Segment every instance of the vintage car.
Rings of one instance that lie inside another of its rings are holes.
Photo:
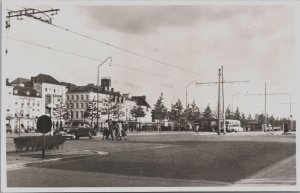
[[[89,137],[91,140],[93,136],[96,136],[96,132],[95,131],[88,122],[66,122],[66,124],[62,127],[63,128],[55,133],[56,134],[61,135],[67,138],[72,139],[78,139],[82,137]]]

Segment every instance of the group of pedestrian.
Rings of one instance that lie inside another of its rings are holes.
[[[126,141],[127,139],[126,128],[123,122],[120,120],[117,122],[111,120],[107,120],[104,125],[103,134],[102,140],[114,140],[114,137],[117,140],[122,140],[123,137]]]

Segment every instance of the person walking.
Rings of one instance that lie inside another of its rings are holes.
[[[122,138],[123,136],[126,141],[127,139],[127,133],[126,135],[127,127],[126,129],[125,124],[123,128],[122,126],[122,132],[121,130]]]
[[[117,124],[117,128],[118,132],[116,138],[117,140],[121,140],[122,130],[122,122],[119,120]]]
[[[110,137],[111,135],[111,140],[114,140],[114,134],[113,133],[114,129],[111,118],[108,122],[109,131]]]
[[[286,121],[284,124],[284,134],[288,134],[289,129],[288,128],[288,123]]]
[[[196,124],[196,132],[198,135],[199,128],[199,124]]]

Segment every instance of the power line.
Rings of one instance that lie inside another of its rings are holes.
[[[99,62],[101,60],[93,57],[92,57],[68,51],[41,44],[24,40],[19,39],[11,37],[8,37],[8,39],[9,39],[34,46],[41,47],[50,50],[60,52],[66,54],[75,56],[83,58],[90,60]],[[128,70],[131,70],[145,73],[158,76],[169,79],[179,80],[180,81],[184,81],[188,82],[190,80],[181,79],[164,75],[142,70],[137,68],[130,67],[113,63],[113,65],[118,67],[120,68],[124,68]]]
[[[30,8],[26,9],[25,7],[24,10],[12,11],[8,12],[8,14],[7,18],[14,17],[27,16],[34,19],[38,20],[57,28],[74,34],[85,38],[102,44],[119,50],[148,60],[153,62],[177,69],[187,72],[199,75],[210,77],[210,76],[186,69],[179,66],[173,65],[159,60],[134,51],[129,50],[109,43],[92,37],[75,31],[58,25],[52,23],[52,20],[50,19],[47,20],[35,17],[34,14],[39,13],[43,13],[51,11],[59,11],[59,9],[53,9],[45,11],[41,11],[36,9]],[[16,13],[15,15],[11,15],[12,13]]]

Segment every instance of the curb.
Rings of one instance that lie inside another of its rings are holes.
[[[86,157],[94,156],[99,155],[107,155],[110,153],[101,151],[88,150],[84,150],[82,151],[87,151],[92,152],[97,154],[76,155],[74,156],[63,157],[50,159],[41,160],[37,160],[32,162],[23,163],[11,164],[6,165],[6,169],[9,170],[13,170],[20,169],[26,167],[34,166],[35,164],[51,162],[56,161],[63,160],[67,160],[71,158]]]

